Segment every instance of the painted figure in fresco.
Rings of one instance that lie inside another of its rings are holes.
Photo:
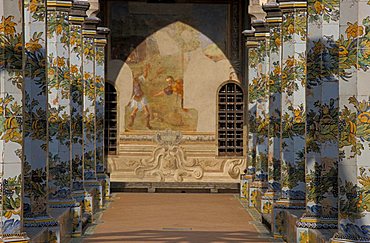
[[[130,115],[130,121],[128,125],[131,128],[134,124],[135,119],[138,111],[143,111],[144,109],[145,117],[145,123],[147,128],[151,130],[150,121],[150,114],[148,106],[147,100],[141,86],[143,82],[145,82],[147,74],[147,72],[144,72],[144,74],[134,78],[133,83],[133,94],[131,99],[129,103],[129,105],[132,110],[131,114]]]
[[[167,87],[166,87],[161,91],[154,95],[154,97],[158,97],[159,96],[176,94],[178,98],[179,96],[181,100],[181,107],[185,112],[186,110],[183,106],[183,93],[184,95],[183,86],[183,81],[182,79],[178,79],[176,80],[171,76],[167,76],[166,80],[167,84]]]

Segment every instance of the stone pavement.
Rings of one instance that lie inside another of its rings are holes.
[[[112,202],[97,221],[96,225],[89,228],[83,242],[88,243],[138,242],[142,243],[146,242],[167,243],[210,243],[233,242],[244,242],[248,243],[257,242],[275,242],[270,236],[265,228],[242,207],[238,200],[234,195],[226,194],[156,194],[120,193],[114,195]]]

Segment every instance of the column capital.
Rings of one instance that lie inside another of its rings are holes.
[[[281,23],[282,23],[282,12],[280,7],[278,3],[267,3],[262,6],[264,11],[267,13],[266,20],[267,25],[277,25]]]
[[[104,47],[107,43],[107,38],[110,32],[110,29],[105,27],[98,27],[97,30],[97,35],[95,37],[95,44],[99,45],[103,45]]]
[[[255,30],[245,30],[242,32],[246,39],[247,39],[246,44],[247,48],[254,48],[258,47],[258,42],[255,37]]]
[[[50,10],[66,11],[70,11],[70,10],[72,6],[72,0],[47,0],[46,3],[47,9]]]
[[[261,20],[253,20],[251,24],[252,26],[255,30],[254,36],[259,40],[264,39],[269,36],[269,30],[268,26],[265,21]]]
[[[279,5],[282,11],[285,12],[289,12],[294,10],[295,9],[306,9],[307,7],[307,0],[278,0]]]
[[[83,25],[83,35],[86,36],[95,36],[97,32],[97,26],[100,22],[101,20],[99,18],[95,17],[87,17],[84,22]]]
[[[73,1],[72,7],[70,12],[69,21],[72,23],[82,24],[87,16],[86,12],[89,8],[90,4],[89,3],[85,1],[80,1],[77,0]]]

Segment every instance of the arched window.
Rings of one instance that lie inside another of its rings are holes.
[[[217,135],[218,139],[218,156],[230,157],[243,156],[243,136],[244,114],[244,93],[242,88],[239,84],[234,81],[230,80],[223,84],[219,90],[218,95],[218,107],[217,111],[218,117],[218,131]]]
[[[117,152],[117,93],[115,87],[111,84],[106,82],[105,87],[105,152],[107,155],[112,154],[116,154]]]

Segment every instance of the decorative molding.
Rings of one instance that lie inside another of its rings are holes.
[[[120,140],[123,141],[154,141],[155,143],[155,139],[156,133],[155,135],[151,134],[136,134],[138,135],[130,134],[123,134],[120,136]],[[216,139],[215,135],[204,135],[201,134],[197,135],[182,135],[182,142],[212,142],[216,140]]]
[[[175,181],[179,182],[183,181],[184,177],[191,177],[195,179],[199,180],[203,177],[204,171],[202,167],[196,165],[196,159],[191,160],[187,160],[185,152],[181,146],[179,146],[182,141],[182,136],[181,132],[175,131],[162,131],[164,132],[159,132],[154,136],[154,140],[157,142],[158,146],[153,152],[151,158],[141,160],[141,165],[135,169],[135,173],[138,177],[143,178],[147,174],[159,177],[159,181],[164,182],[166,179],[166,177],[173,177]]]

